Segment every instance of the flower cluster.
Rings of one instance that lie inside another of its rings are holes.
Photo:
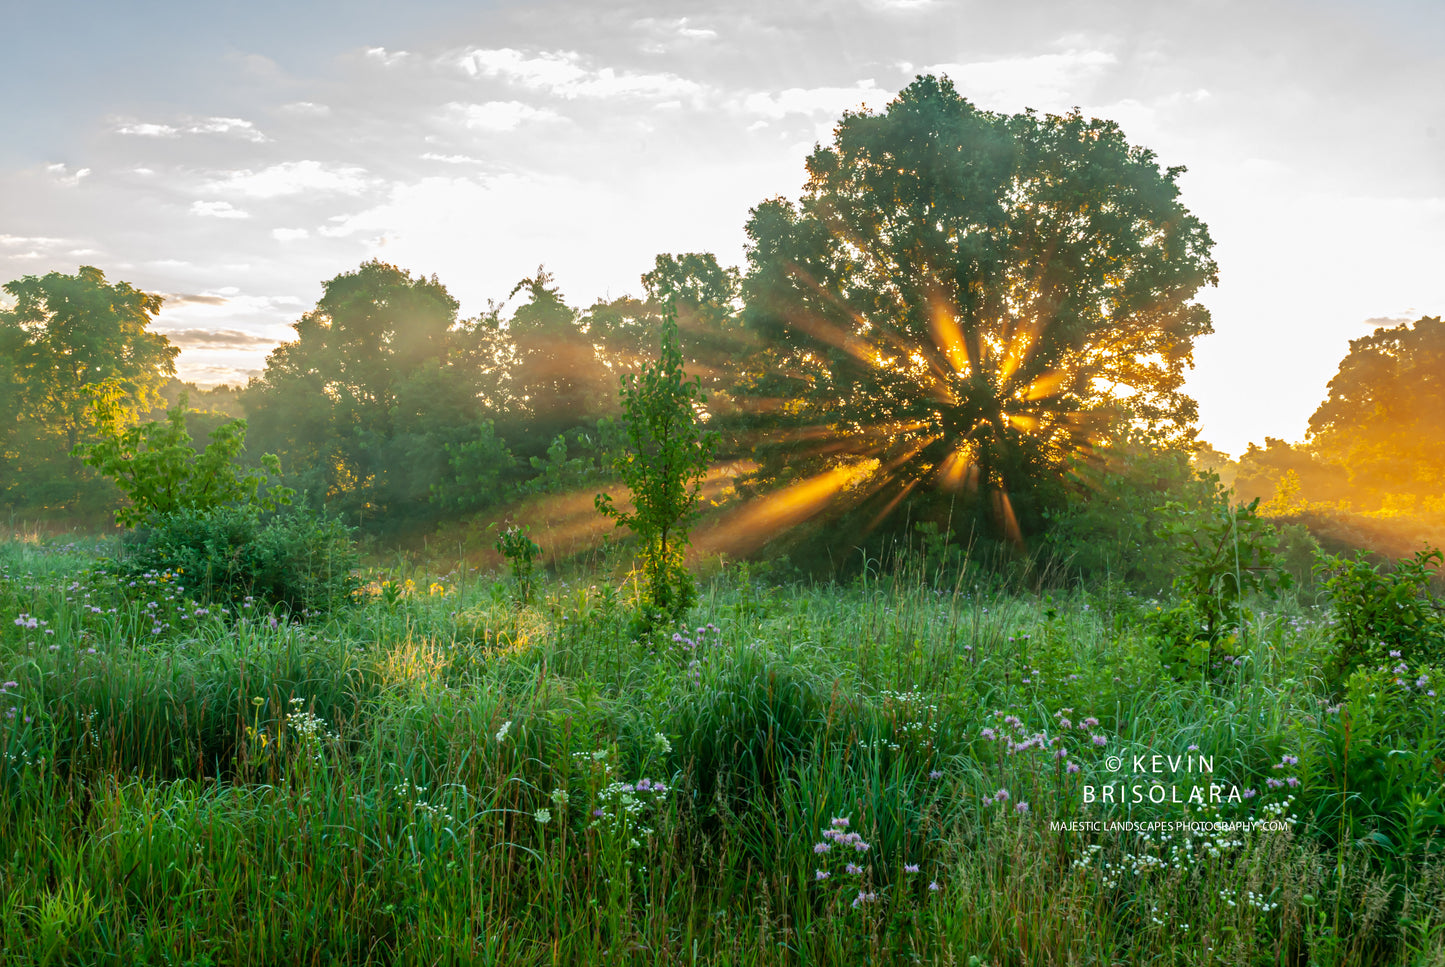
[[[684,671],[689,681],[695,685],[700,685],[703,665],[706,654],[722,645],[722,632],[715,624],[709,623],[690,632],[685,628],[673,634],[671,639],[675,652],[682,663]]]

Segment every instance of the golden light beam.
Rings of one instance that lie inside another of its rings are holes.
[[[949,453],[940,466],[937,472],[940,488],[947,491],[956,492],[962,489],[969,476],[969,471],[973,466],[973,460],[970,454],[962,447]]]
[[[967,377],[971,372],[971,365],[966,346],[955,314],[939,294],[930,298],[929,314],[933,339],[955,372]]]
[[[827,507],[832,498],[865,470],[857,466],[846,466],[832,469],[789,485],[745,504],[733,512],[699,530],[693,537],[694,552],[701,556],[717,553],[739,556],[750,553],[784,531],[805,521]]]

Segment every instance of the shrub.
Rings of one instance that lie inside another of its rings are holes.
[[[1280,537],[1273,527],[1258,515],[1258,497],[1248,505],[1219,507],[1204,523],[1179,516],[1161,532],[1178,540],[1183,565],[1172,586],[1179,603],[1147,621],[1148,631],[1160,642],[1163,659],[1191,676],[1198,670],[1211,679],[1218,668],[1235,660],[1239,632],[1249,615],[1244,603],[1246,595],[1253,592],[1272,597],[1292,584],[1292,577],[1277,566],[1275,551]]]
[[[1332,658],[1327,671],[1331,684],[1336,688],[1362,665],[1384,662],[1396,651],[1409,663],[1445,664],[1445,617],[1438,602],[1432,599],[1428,589],[1443,560],[1439,549],[1428,549],[1417,552],[1412,559],[1399,562],[1386,573],[1360,553],[1350,560],[1338,555],[1320,555],[1316,569],[1327,575],[1324,585],[1333,602],[1335,621],[1331,633]]]
[[[339,520],[297,509],[263,520],[252,507],[222,507],[205,511],[185,509],[158,515],[123,539],[126,555],[121,567],[134,572],[169,570],[182,572],[185,586],[205,600],[241,605],[247,597],[264,606],[280,606],[295,612],[329,610],[347,602],[358,583],[353,573],[360,563],[348,529]]]
[[[1104,451],[1096,462],[1079,465],[1066,509],[1051,514],[1045,548],[1055,556],[1067,560],[1070,569],[1091,582],[1117,581],[1133,588],[1155,592],[1167,587],[1185,563],[1183,545],[1166,528],[1172,525],[1197,526],[1228,502],[1216,476],[1194,471],[1185,452],[1152,446],[1147,440],[1127,438]]]
[[[1445,739],[1445,705],[1436,691],[1445,681],[1445,673],[1435,666],[1406,662],[1397,649],[1385,653],[1378,665],[1353,670],[1345,686],[1345,701],[1325,711],[1322,731],[1324,768],[1306,788],[1319,833],[1370,848],[1381,865],[1396,873],[1405,873],[1428,856],[1438,858],[1445,854],[1445,762],[1441,752]]]
[[[524,605],[530,602],[535,566],[535,561],[541,550],[539,545],[532,541],[526,528],[514,525],[498,535],[494,545],[495,549],[507,559],[513,579],[516,583],[519,602]]]
[[[115,483],[132,503],[116,512],[116,522],[126,527],[183,511],[207,512],[231,503],[270,511],[291,501],[294,491],[274,482],[263,492],[261,488],[268,482],[267,472],[253,469],[242,472],[238,462],[244,447],[247,425],[244,419],[231,420],[210,432],[210,443],[198,454],[184,425],[188,400],[184,393],[178,405],[167,411],[165,420],[121,429],[116,406],[103,400],[97,402],[97,441],[76,447],[77,456]],[[263,467],[273,476],[280,476],[279,460],[272,454],[262,456]]]

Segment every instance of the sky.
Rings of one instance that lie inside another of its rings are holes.
[[[473,317],[544,263],[572,306],[640,292],[639,277],[661,252],[713,251],[724,264],[743,265],[747,212],[766,198],[801,194],[805,159],[847,109],[880,109],[919,73],[947,73],[963,96],[991,111],[1083,112],[1118,122],[1130,141],[1154,150],[1162,166],[1183,165],[1182,202],[1210,227],[1221,279],[1197,298],[1211,310],[1215,333],[1198,341],[1188,389],[1199,402],[1201,438],[1234,455],[1269,436],[1299,441],[1353,337],[1445,310],[1445,4],[1432,0],[964,0],[517,2],[430,0],[212,0],[1,0],[10,40],[0,70],[0,281],[90,266],[168,299],[155,325],[180,347],[179,376],[203,384],[244,382],[319,297],[323,282],[374,257],[441,280]]]

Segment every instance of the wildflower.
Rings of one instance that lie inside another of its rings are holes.
[[[939,892],[942,888],[936,880],[935,881],[931,881],[928,888],[930,892]]]
[[[831,844],[826,842],[820,842],[814,845],[813,850],[816,854],[822,854],[831,850]]]
[[[862,867],[859,866],[850,862],[845,867],[845,872],[851,875],[858,875],[863,872]]]
[[[1092,743],[1096,746],[1102,747],[1107,745],[1107,737],[1095,734],[1091,736]]]
[[[905,864],[904,871],[907,874],[915,874],[919,872],[919,868],[918,864]]]
[[[1015,805],[1015,812],[1021,815],[1029,812],[1029,804],[1025,801],[1021,801]]]
[[[835,828],[840,829],[846,828],[849,824],[849,819],[845,817],[835,817],[831,819],[830,825]]]
[[[654,746],[660,754],[666,754],[671,752],[672,748],[668,739],[662,732],[655,732],[653,739]]]
[[[938,770],[931,770],[928,776],[930,780],[935,780],[939,779],[943,777],[942,771]]]
[[[496,733],[495,738],[498,743],[501,743],[505,741],[510,731],[512,724],[512,720],[507,720]]]
[[[1008,800],[1010,797],[1008,790],[1004,788],[999,788],[993,796],[993,800],[996,802],[1002,802]]]
[[[823,870],[815,870],[815,880],[820,881],[828,879],[832,875],[828,872]]]
[[[1067,763],[1065,771],[1070,774],[1074,774],[1080,772],[1080,766],[1076,763],[1071,761]]]
[[[534,818],[537,823],[544,825],[550,821],[551,817],[551,812],[545,808],[540,808],[534,812]]]

